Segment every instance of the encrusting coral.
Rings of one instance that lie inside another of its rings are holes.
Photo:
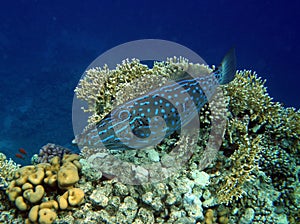
[[[53,223],[57,216],[59,209],[63,210],[69,207],[76,206],[83,202],[84,197],[84,193],[80,188],[75,188],[75,184],[79,181],[79,170],[82,168],[78,160],[80,155],[72,154],[70,155],[65,155],[62,160],[57,156],[51,159],[50,163],[42,163],[35,165],[25,166],[15,171],[13,179],[10,183],[6,190],[9,200],[14,203],[18,210],[25,212],[25,211],[29,211],[26,223],[36,223],[49,224]],[[61,196],[58,195],[65,190],[65,193]]]

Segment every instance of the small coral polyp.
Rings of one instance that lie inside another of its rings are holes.
[[[57,156],[51,159],[50,163],[42,163],[35,165],[25,166],[17,170],[16,171],[13,179],[10,183],[6,190],[9,200],[14,203],[17,209],[23,212],[29,212],[25,223],[38,223],[49,224],[53,223],[57,216],[57,211],[66,209],[70,206],[76,206],[83,202],[84,198],[84,193],[81,189],[73,187],[79,180],[79,171],[81,168],[79,161],[79,155],[75,154],[70,155],[65,155],[62,160]],[[65,191],[60,197],[59,193]],[[53,195],[58,196],[57,199]]]

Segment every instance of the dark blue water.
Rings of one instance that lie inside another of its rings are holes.
[[[92,60],[105,51],[119,44],[138,39],[155,38],[173,41],[186,46],[197,52],[210,64],[217,64],[229,48],[236,46],[239,69],[251,69],[267,80],[268,91],[272,97],[288,106],[300,107],[299,92],[299,55],[300,49],[298,41],[300,37],[299,26],[299,4],[297,0],[285,1],[278,0],[268,1],[232,1],[228,0],[206,1],[91,1],[35,1],[26,0],[1,3],[0,14],[0,141],[0,150],[13,156],[21,146],[31,154],[37,153],[40,147],[49,142],[68,146],[73,138],[71,115],[73,91],[82,73]]]

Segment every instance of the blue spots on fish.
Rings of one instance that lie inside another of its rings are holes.
[[[155,137],[151,140],[135,142],[134,148],[142,148],[153,144],[157,140],[154,135],[161,136],[163,133],[165,138],[169,136],[177,130],[180,134],[181,122],[179,114],[175,108],[170,106],[171,102],[164,98],[158,95],[153,98],[150,94],[134,102],[136,103],[129,102],[123,105],[122,104],[122,109],[118,108],[107,115],[97,126],[99,136],[101,139],[101,143],[105,145],[108,149],[131,149],[129,142],[132,134],[139,139],[146,139],[151,135]],[[167,125],[167,127],[159,132],[159,128],[156,126],[161,126],[161,123],[157,122],[157,117],[161,117]],[[124,114],[124,108],[127,107],[126,114],[126,121],[121,119],[121,122],[115,117],[120,118],[120,113]],[[159,107],[154,103],[159,101]],[[107,134],[114,137],[107,138]],[[129,105],[138,105],[131,107]],[[154,100],[155,98],[155,102],[149,102]],[[152,108],[147,107],[152,105]],[[147,100],[149,103],[145,103]]]
[[[97,126],[99,135],[102,140],[102,142],[108,149],[126,149],[134,147],[135,148],[143,148],[152,145],[157,142],[160,136],[169,137],[172,133],[176,132],[180,134],[182,126],[186,125],[191,120],[199,113],[201,107],[208,101],[204,94],[200,94],[200,89],[199,80],[196,78],[190,77],[190,79],[179,80],[138,98],[119,106],[106,116]],[[130,142],[133,136],[142,139],[149,138],[147,142]],[[163,118],[166,128],[160,129],[163,123],[155,120],[155,117]],[[165,96],[167,91],[173,100]],[[111,130],[108,132],[103,132],[103,129]],[[112,138],[107,138],[107,135],[112,135]],[[120,114],[125,114],[123,118]],[[196,105],[193,107],[190,105]]]
[[[195,116],[199,114],[200,110],[208,100],[207,90],[214,92],[217,85],[211,81],[217,79],[220,84],[225,84],[233,80],[236,71],[235,54],[232,49],[224,58],[220,66],[214,72],[207,76],[194,78],[187,74],[180,80],[174,80],[168,84],[152,91],[142,96],[124,103],[113,110],[97,124],[98,143],[104,144],[106,148],[113,150],[121,150],[133,148],[142,148],[155,145],[161,140],[161,135],[165,138],[169,137],[172,133],[176,132],[180,133],[181,128],[189,123]],[[159,117],[166,123],[164,127]],[[87,134],[87,139],[92,137]],[[94,135],[95,131],[89,134]]]

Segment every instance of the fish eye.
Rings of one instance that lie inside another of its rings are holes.
[[[124,120],[129,118],[130,116],[130,114],[128,110],[122,110],[121,112],[120,110],[118,117],[120,120]]]

